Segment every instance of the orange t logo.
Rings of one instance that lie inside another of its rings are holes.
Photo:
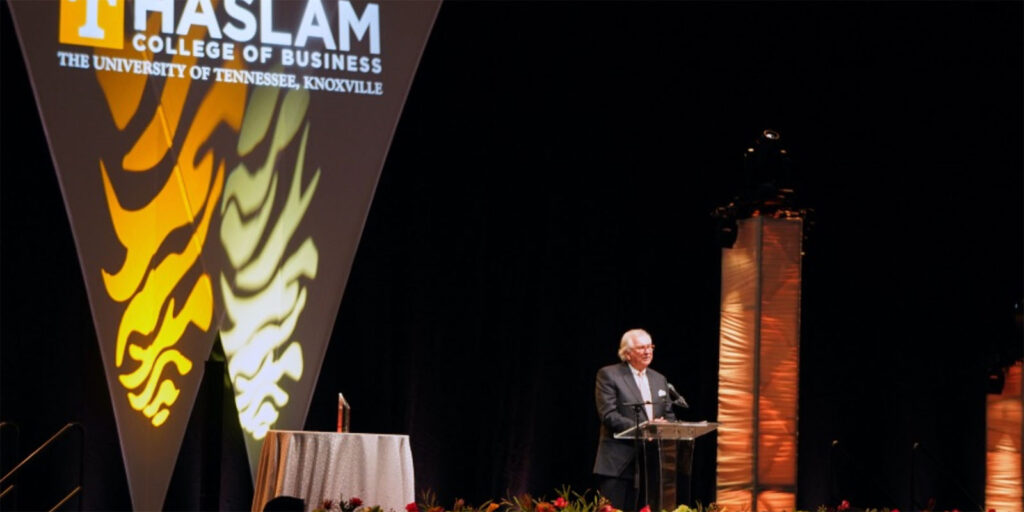
[[[59,39],[61,43],[118,49],[123,48],[124,36],[124,0],[61,0],[60,9],[60,22]]]

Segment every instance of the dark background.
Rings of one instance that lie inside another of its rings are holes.
[[[815,209],[805,248],[803,283],[798,505],[805,510],[847,498],[857,506],[918,508],[934,497],[939,508],[979,509],[984,500],[985,396],[990,369],[1019,356],[1021,342],[1012,311],[1024,288],[1024,141],[1022,2],[762,3],[448,3],[441,8],[385,164],[308,416],[307,429],[333,430],[339,390],[352,402],[354,431],[411,434],[418,490],[432,489],[447,506],[457,496],[474,503],[523,491],[551,497],[561,485],[589,489],[598,425],[592,398],[594,372],[614,360],[619,336],[632,326],[649,329],[658,347],[653,365],[686,395],[692,407],[685,419],[716,419],[717,361],[720,254],[712,211],[737,193],[743,152],[764,128],[779,130],[796,166],[798,204]],[[6,6],[2,12],[2,171],[0,175],[0,420],[17,423],[21,455],[36,447],[68,421],[82,421],[86,431],[83,506],[88,509],[130,508],[116,431],[80,269],[54,171]],[[198,400],[166,502],[169,509],[247,509],[252,495],[241,441],[222,382],[213,377]],[[45,461],[21,475],[18,508],[48,508],[73,485],[78,466],[73,435]],[[714,492],[714,438],[698,442],[694,496],[708,503]],[[18,452],[11,429],[3,429],[4,470]]]

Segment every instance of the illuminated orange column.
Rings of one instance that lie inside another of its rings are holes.
[[[1008,370],[1002,395],[988,395],[986,422],[987,428],[987,436],[985,504],[986,509],[1001,512],[1020,512],[1022,508],[1024,480],[1022,476],[1022,462],[1021,443],[1023,432],[1022,425],[1022,363],[1018,362]]]
[[[802,219],[779,219],[754,217],[740,221],[737,239],[732,249],[723,249],[720,325],[720,349],[717,476],[717,502],[734,510],[795,510],[800,306]]]

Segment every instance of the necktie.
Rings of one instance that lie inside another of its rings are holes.
[[[647,381],[646,371],[640,373],[640,390],[642,397],[645,402],[651,402],[652,400],[649,382]],[[645,410],[649,420],[654,420],[653,409],[653,404],[645,404]]]

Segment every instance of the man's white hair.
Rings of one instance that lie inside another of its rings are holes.
[[[642,329],[631,329],[624,333],[620,341],[620,346],[618,351],[618,355],[621,361],[625,362],[629,354],[633,347],[642,341],[647,341],[651,343],[652,339],[649,333]]]

